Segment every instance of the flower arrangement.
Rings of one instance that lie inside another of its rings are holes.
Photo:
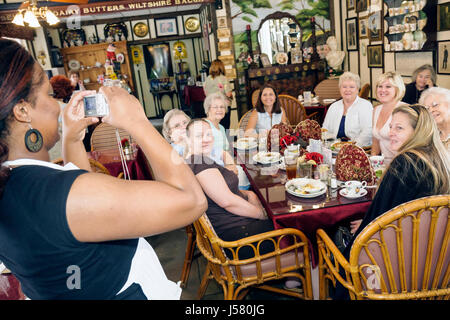
[[[302,156],[298,158],[298,163],[305,163],[312,164],[314,168],[318,165],[323,163],[323,155],[317,152],[310,152],[306,153]]]
[[[122,139],[121,142],[122,148],[128,148],[130,147],[129,140],[126,138]]]

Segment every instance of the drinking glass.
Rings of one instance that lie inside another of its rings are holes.
[[[297,177],[297,164],[298,154],[292,152],[292,153],[287,150],[285,150],[284,157],[285,162],[287,179],[289,180]]]
[[[300,178],[308,178],[308,179],[312,178],[312,164],[304,163],[300,163],[298,166],[299,179]]]

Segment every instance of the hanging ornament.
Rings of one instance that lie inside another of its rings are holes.
[[[173,55],[175,60],[187,59],[187,52],[185,44],[181,41],[178,41],[174,43],[173,48]]]

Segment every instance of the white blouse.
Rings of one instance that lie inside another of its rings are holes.
[[[353,141],[356,141],[357,146],[368,146],[372,144],[372,122],[373,108],[370,102],[357,96],[352,105],[348,108],[345,121],[345,135]],[[337,136],[342,116],[343,116],[344,106],[343,100],[341,99],[331,105],[327,113],[322,127],[328,130],[329,133],[335,137]]]

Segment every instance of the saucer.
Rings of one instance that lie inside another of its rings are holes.
[[[358,195],[349,195],[347,194],[347,190],[348,189],[344,188],[339,191],[339,193],[340,195],[346,198],[350,199],[354,199],[362,197],[366,195],[367,194],[367,190],[362,188]]]

